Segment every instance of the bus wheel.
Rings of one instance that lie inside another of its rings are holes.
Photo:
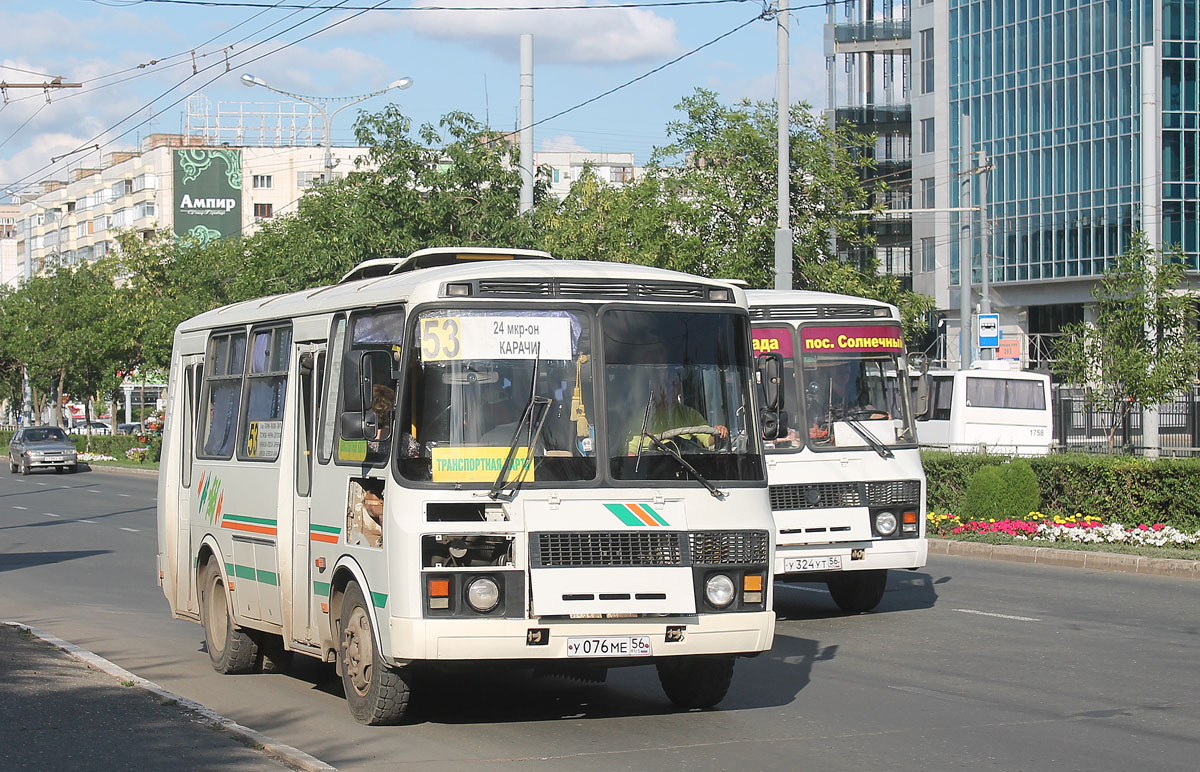
[[[387,666],[377,650],[370,617],[364,596],[357,583],[351,582],[347,585],[340,612],[339,662],[347,705],[353,717],[361,723],[369,725],[397,724],[405,713],[410,697],[410,672],[406,669],[393,669]]]
[[[206,644],[215,671],[225,674],[245,673],[251,671],[257,662],[258,646],[252,637],[234,626],[229,608],[228,594],[216,563],[210,560],[205,566],[202,575],[200,609]]]
[[[713,707],[725,697],[731,683],[735,660],[733,656],[688,656],[661,661],[657,665],[659,680],[666,695],[676,706],[686,709]]]
[[[827,583],[828,589],[835,603],[846,613],[861,613],[870,611],[876,607],[882,599],[885,590],[887,575],[887,570],[870,570],[858,572],[852,572]]]
[[[257,642],[259,654],[257,668],[265,673],[283,673],[287,671],[294,659],[294,652],[285,648],[283,638],[279,635],[268,633],[259,633],[254,636]]]

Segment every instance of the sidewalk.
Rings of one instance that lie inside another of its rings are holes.
[[[228,720],[189,700],[173,695],[99,657],[48,635],[0,622],[0,716],[0,770],[142,770],[151,769],[280,772],[289,768],[327,772],[334,769],[314,758]]]
[[[1046,547],[1015,545],[996,545],[979,542],[970,542],[932,537],[928,539],[929,555],[946,555],[1094,570],[1183,578],[1200,579],[1200,560],[1190,560],[1155,558],[1137,555],[1062,549]]]

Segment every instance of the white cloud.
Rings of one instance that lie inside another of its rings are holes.
[[[584,153],[591,152],[590,149],[579,144],[573,136],[564,134],[548,138],[543,139],[540,144],[540,150],[544,152],[569,152]]]
[[[559,63],[603,63],[654,60],[675,55],[680,51],[675,22],[646,9],[628,8],[605,8],[603,3],[595,3],[600,10],[478,11],[419,11],[396,14],[391,24],[407,28],[420,35],[435,39],[477,43],[504,60],[517,61],[519,54],[519,36],[526,33],[534,36],[535,61]],[[510,8],[508,0],[421,0],[413,6],[449,6],[472,7],[487,5]],[[580,0],[520,0],[531,5],[578,5]]]

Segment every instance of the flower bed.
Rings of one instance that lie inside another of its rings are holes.
[[[962,521],[957,515],[930,512],[927,516],[927,532],[932,537],[946,537],[996,534],[1010,537],[1015,541],[1071,542],[1083,544],[1122,544],[1135,546],[1194,548],[1200,545],[1200,530],[1189,533],[1161,523],[1128,526],[1118,523],[1103,523],[1101,518],[1092,515],[1048,516],[1039,512],[1032,512],[1025,518],[1012,518]]]

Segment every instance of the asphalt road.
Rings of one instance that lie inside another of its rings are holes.
[[[350,718],[331,669],[301,657],[287,675],[221,676],[211,671],[198,624],[172,620],[155,578],[154,480],[93,472],[74,475],[0,476],[0,617],[23,621],[83,646],[150,680],[345,770],[798,770],[1195,770],[1200,763],[1200,608],[1195,581],[939,557],[923,571],[893,575],[877,613],[844,617],[824,592],[812,586],[777,586],[778,630],[773,651],[738,664],[731,693],[716,711],[684,713],[673,711],[648,666],[613,671],[603,686],[508,673],[440,676],[422,681],[404,726],[364,728]]]

